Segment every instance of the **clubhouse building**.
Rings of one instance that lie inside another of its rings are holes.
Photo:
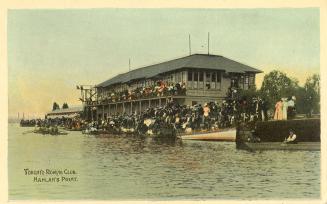
[[[166,103],[171,100],[175,101],[182,105],[192,105],[215,101],[220,102],[225,99],[229,88],[235,87],[243,89],[248,89],[255,85],[255,75],[263,71],[218,55],[198,54],[194,54],[188,56],[132,70],[128,72],[118,75],[99,84],[95,87],[96,91],[96,99],[93,101],[88,101],[85,105],[89,108],[92,119],[106,119],[108,116],[116,114],[127,114],[138,113],[145,110],[150,107],[162,106]]]

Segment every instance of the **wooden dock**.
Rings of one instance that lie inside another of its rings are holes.
[[[223,141],[234,142],[236,138],[236,130],[234,129],[227,129],[229,130],[224,130],[208,132],[198,132],[190,134],[186,134],[178,136],[180,138],[183,140],[191,140],[210,141]]]

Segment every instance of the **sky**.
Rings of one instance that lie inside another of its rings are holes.
[[[188,35],[191,35],[191,47],[192,53],[207,53],[207,36],[210,31],[210,54],[220,55],[259,69],[265,73],[257,75],[256,83],[259,88],[264,75],[275,69],[285,72],[288,76],[297,78],[302,85],[308,76],[320,71],[320,49],[319,8],[273,9],[115,9],[49,9],[9,10],[7,26],[9,105],[9,117],[16,117],[24,112],[25,117],[43,117],[45,113],[51,110],[54,101],[62,105],[65,101],[71,106],[80,104],[79,97],[80,92],[76,89],[76,85],[81,84],[95,85],[120,73],[128,71],[130,57],[132,69],[189,55]]]

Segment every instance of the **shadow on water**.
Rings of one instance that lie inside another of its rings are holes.
[[[169,148],[173,148],[177,147],[178,148],[183,147],[183,143],[181,139],[175,138],[153,137],[146,136],[124,135],[114,135],[105,134],[101,135],[88,135],[87,137],[93,139],[91,144],[89,140],[85,141],[85,147],[90,149],[97,150],[97,153],[103,153],[116,152],[134,154],[149,152],[153,153],[160,152],[165,149]]]
[[[318,198],[320,194],[320,152],[296,152],[268,151],[254,153],[236,149],[235,143],[227,142],[215,142],[186,140],[182,141],[163,138],[140,137],[131,135],[84,135],[79,132],[71,132],[67,135],[53,136],[46,136],[33,133],[23,135],[22,133],[31,129],[10,126],[8,138],[8,163],[10,199],[104,199],[113,200],[122,199],[127,200],[134,199],[213,199],[294,198]],[[38,169],[50,168],[59,169],[69,168],[77,171],[78,183],[33,183],[33,177],[25,176],[23,172],[23,168]]]

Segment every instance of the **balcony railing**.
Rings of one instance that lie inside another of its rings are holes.
[[[134,90],[130,91],[124,90],[126,91],[120,92],[114,92],[109,94],[103,95],[99,94],[98,97],[97,104],[106,103],[126,102],[131,101],[142,99],[154,98],[159,97],[180,96],[186,95],[186,88],[185,84],[175,83],[177,84],[166,86],[167,85],[155,86],[151,86],[143,88],[138,88]]]

